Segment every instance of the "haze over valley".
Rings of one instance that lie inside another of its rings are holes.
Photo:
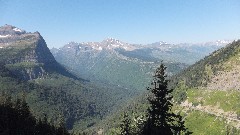
[[[19,1],[15,0],[11,1],[0,0],[0,127],[0,135],[47,135],[150,135],[216,135],[240,135],[240,129],[240,30],[240,9],[240,4],[238,0],[220,1],[215,0],[209,1],[156,1],[152,0],[139,2],[122,0],[110,1],[63,1]]]

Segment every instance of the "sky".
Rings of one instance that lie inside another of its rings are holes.
[[[195,43],[219,40],[228,39],[240,39],[240,0],[0,0],[0,26],[7,24],[9,24],[25,30],[29,32],[39,31],[47,43],[49,48],[56,47],[60,47],[72,41],[78,42],[101,41],[109,37],[118,39],[125,42],[139,44],[145,44],[160,41],[165,41],[169,43]]]

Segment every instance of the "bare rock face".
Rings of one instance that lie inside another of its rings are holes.
[[[0,51],[3,56],[0,62],[2,66],[3,65],[8,69],[14,74],[18,76],[21,79],[26,80],[30,80],[43,77],[47,74],[47,71],[51,69],[51,67],[58,65],[50,51],[47,46],[45,41],[42,36],[38,32],[32,33],[26,33],[26,31],[15,27],[10,25],[6,25],[1,27],[0,28]]]
[[[24,34],[27,32],[24,30],[22,30],[16,27],[9,25],[5,24],[7,25],[5,25],[1,27],[0,28],[0,35],[6,35],[4,36],[9,35],[19,35]]]

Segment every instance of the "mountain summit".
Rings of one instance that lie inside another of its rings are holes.
[[[72,76],[65,69],[58,64],[48,48],[45,41],[39,32],[29,33],[16,27],[9,25],[5,25],[1,27],[0,28],[0,51],[1,53],[0,64],[9,70],[21,79],[26,80],[30,80],[42,77],[50,72],[58,72],[65,75]]]
[[[5,25],[1,27],[0,28],[0,37],[6,36],[10,36],[24,34],[27,32],[24,30],[22,30],[14,26],[10,25],[6,25],[8,24]]]

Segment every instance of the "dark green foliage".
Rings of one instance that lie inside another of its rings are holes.
[[[62,124],[58,127],[54,126],[49,123],[48,123],[46,115],[41,121],[41,119],[37,121],[35,117],[32,115],[26,102],[24,98],[22,99],[17,98],[15,102],[12,102],[12,100],[11,96],[6,95],[8,94],[3,93],[3,94],[0,98],[1,99],[0,106],[0,134],[7,135],[34,135],[32,134],[39,135],[70,135],[66,129]]]
[[[95,126],[95,124],[106,116],[110,113],[115,111],[114,109],[127,99],[118,93],[122,93],[121,88],[113,89],[103,86],[99,85],[96,87],[97,84],[92,84],[88,82],[84,82],[63,76],[57,73],[48,75],[41,79],[37,79],[30,81],[23,81],[21,80],[4,66],[0,66],[0,92],[5,91],[11,94],[12,96],[19,95],[24,92],[26,95],[26,100],[33,111],[34,115],[39,118],[44,116],[44,114],[48,114],[49,119],[56,125],[59,121],[59,115],[63,115],[67,130],[68,129],[83,130]],[[129,93],[128,96],[132,96]]]
[[[111,112],[113,112],[115,108],[129,96],[133,96],[129,94],[127,89],[124,94],[128,93],[124,98],[122,95],[121,87],[117,88],[106,87],[105,85],[92,84],[92,83],[74,77],[68,72],[60,65],[56,62],[45,64],[22,62],[20,63],[16,62],[15,64],[15,59],[26,55],[35,48],[29,47],[25,47],[21,48],[17,47],[12,47],[10,48],[5,48],[0,50],[0,91],[6,91],[12,95],[18,95],[25,91],[26,95],[26,100],[29,105],[33,110],[33,114],[39,118],[44,116],[44,113],[47,114],[51,121],[55,124],[59,122],[58,115],[64,115],[64,120],[66,123],[66,127],[70,130],[74,128],[80,130],[82,130],[94,126],[96,122],[100,120],[104,117]],[[24,80],[22,72],[26,68],[45,68],[45,74],[39,78],[32,80]],[[6,65],[6,63],[13,63]],[[15,71],[21,71],[17,73]]]
[[[126,128],[127,126],[123,127],[124,124],[120,124],[121,130],[121,131],[125,131],[122,129],[130,129],[130,134],[147,135],[160,135],[187,134],[191,134],[191,132],[189,132],[185,126],[185,122],[180,114],[176,114],[171,111],[173,105],[172,102],[173,97],[172,94],[173,90],[169,89],[168,88],[168,82],[165,70],[166,70],[166,68],[163,63],[162,65],[161,63],[160,67],[156,70],[152,84],[152,88],[149,87],[148,89],[150,93],[146,93],[142,95],[140,99],[135,99],[129,106],[123,110],[128,111],[128,114],[132,114],[127,119],[127,121],[125,117],[122,121],[124,121],[125,125],[129,125],[131,125],[130,128]],[[148,98],[147,97],[143,95],[148,95],[149,105],[145,102]],[[181,88],[185,87],[181,82]],[[130,124],[129,123],[129,119],[132,119],[131,120]],[[116,134],[119,131],[115,130]],[[132,111],[129,110],[134,110]]]
[[[185,122],[180,114],[174,114],[171,109],[172,109],[172,90],[168,88],[168,80],[166,80],[165,70],[166,68],[162,63],[159,69],[158,68],[154,77],[153,83],[153,88],[149,88],[147,92],[137,98],[133,100],[121,110],[121,112],[125,111],[129,114],[127,122],[124,123],[128,125],[129,120],[131,126],[129,133],[135,135],[149,135],[162,134],[166,135],[171,134],[169,135],[176,134],[191,134],[185,126]],[[114,117],[109,118],[106,123],[101,124],[104,125],[104,129],[108,135],[108,133],[120,134],[117,127],[120,127],[120,131],[124,131],[123,124],[119,123],[120,115],[119,111],[116,115],[111,115]],[[150,102],[150,105],[146,103],[147,98]],[[124,117],[121,122],[126,121]],[[182,86],[183,89],[186,86]],[[124,126],[127,127],[129,126]]]
[[[188,89],[186,85],[185,87],[185,82],[179,82],[175,88],[173,92],[173,96],[175,96],[173,98],[175,102],[179,104],[187,99],[187,89]]]
[[[158,69],[157,67],[152,84],[152,88],[149,87],[148,90],[150,90],[153,95],[150,95],[149,99],[150,105],[148,112],[147,119],[143,127],[143,130],[141,134],[146,135],[165,135],[180,134],[184,132],[186,132],[186,134],[191,134],[187,130],[184,125],[184,121],[183,121],[181,116],[179,115],[174,114],[171,110],[171,109],[173,105],[171,102],[172,98],[173,98],[171,94],[173,90],[169,89],[168,88],[168,80],[166,80],[166,74],[165,72],[166,68],[162,63]]]
[[[131,129],[130,133],[134,135],[139,133],[141,131],[143,120],[144,122],[145,117],[144,117],[147,110],[148,105],[146,102],[147,98],[146,93],[145,91],[141,96],[138,96],[125,103],[123,106],[118,107],[118,110],[110,115],[98,123],[95,128],[95,131],[100,129],[104,129],[104,133],[107,134],[119,134],[121,133],[119,129],[121,129],[121,126],[120,126],[123,122],[124,121],[122,115],[123,117],[124,112],[126,112],[131,123]]]
[[[130,135],[131,133],[131,128],[130,124],[131,124],[129,117],[128,119],[128,114],[126,113],[124,113],[122,122],[120,126],[121,128],[121,135]]]

